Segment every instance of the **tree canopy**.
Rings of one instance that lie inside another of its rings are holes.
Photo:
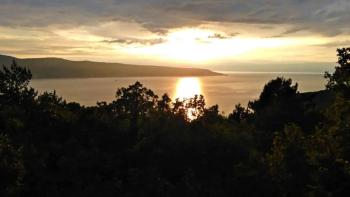
[[[328,82],[326,86],[328,89],[344,89],[349,92],[350,86],[350,48],[339,48],[341,49],[337,49],[338,62],[338,66],[335,67],[335,72],[331,74],[327,72],[326,71],[325,76],[328,80]]]
[[[329,81],[327,89],[319,92],[299,93],[297,84],[290,79],[279,77],[268,82],[257,100],[249,102],[248,107],[238,104],[227,117],[221,114],[217,105],[207,107],[203,96],[199,95],[186,100],[173,100],[166,94],[159,97],[151,90],[145,87],[139,82],[117,90],[115,99],[111,103],[99,102],[96,106],[88,107],[66,101],[54,92],[46,92],[39,94],[29,86],[31,75],[29,70],[18,65],[14,62],[8,67],[4,66],[0,72],[0,196],[160,196],[339,196],[347,196],[350,192],[350,103],[345,91],[348,87],[349,49],[338,49],[339,65],[334,74],[325,74]],[[320,104],[319,100],[323,100],[325,96],[330,97],[329,102]]]

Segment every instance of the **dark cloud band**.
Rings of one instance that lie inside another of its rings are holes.
[[[116,20],[136,22],[153,32],[166,33],[169,28],[199,25],[208,21],[221,22],[279,25],[283,24],[292,26],[291,30],[284,33],[290,34],[302,29],[306,29],[309,31],[331,36],[342,34],[350,34],[350,30],[346,25],[350,18],[349,12],[350,8],[350,0],[251,0],[247,1],[237,0],[135,0],[86,0],[82,1],[78,0],[0,0],[0,26],[30,26],[41,27],[49,25],[95,25],[99,23]]]

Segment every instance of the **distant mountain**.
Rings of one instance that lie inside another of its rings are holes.
[[[19,65],[29,68],[33,74],[33,78],[78,78],[111,77],[129,77],[174,76],[210,76],[223,75],[206,69],[190,68],[167,67],[161,66],[136,65],[117,63],[110,63],[86,61],[74,61],[58,58],[34,58],[22,59],[10,56],[0,55],[0,65],[9,66],[14,58]]]

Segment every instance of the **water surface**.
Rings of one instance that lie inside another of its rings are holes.
[[[270,80],[278,76],[290,77],[294,81],[299,83],[299,92],[314,91],[324,89],[325,80],[322,74],[294,73],[232,73],[224,76],[202,77],[188,77],[184,78],[178,77],[135,77],[113,78],[55,79],[33,79],[30,85],[40,92],[56,90],[58,94],[68,101],[75,101],[87,106],[95,105],[97,101],[112,101],[115,97],[116,90],[121,87],[125,87],[139,81],[146,87],[151,89],[160,96],[165,93],[169,94],[171,98],[180,97],[187,97],[196,94],[204,94],[207,105],[211,105],[218,104],[220,111],[227,113],[231,112],[235,104],[239,103],[246,105],[248,101],[258,98],[265,84]]]

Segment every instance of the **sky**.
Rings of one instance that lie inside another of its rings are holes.
[[[238,65],[254,65],[283,65],[283,64],[312,66],[336,62],[336,48],[350,46],[350,0],[0,0],[0,54],[13,55],[21,58],[42,57],[59,57],[74,60],[86,60],[174,66],[204,67],[216,70],[221,69],[229,69]]]

